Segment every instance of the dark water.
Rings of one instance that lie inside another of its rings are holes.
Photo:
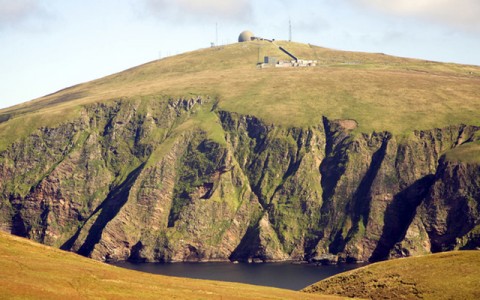
[[[169,263],[165,264],[157,263],[140,263],[120,262],[113,265],[139,271],[170,276],[193,278],[245,283],[265,286],[269,286],[295,290],[299,290],[318,281],[339,273],[357,268],[363,265],[345,264],[334,266],[317,266],[304,264],[278,263],[251,264],[241,263],[237,264],[229,263]]]

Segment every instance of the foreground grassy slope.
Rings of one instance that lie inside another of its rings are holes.
[[[305,292],[348,296],[353,295],[357,297],[381,299],[480,299],[480,291],[478,287],[480,280],[480,251],[462,251],[436,254],[421,257],[407,258],[377,263],[358,269],[331,277],[304,289]]]
[[[139,299],[288,299],[342,299],[334,296],[306,295],[302,293],[286,290],[241,284],[177,278],[143,273],[119,268],[95,261],[70,253],[51,248],[0,232],[0,298],[5,299]]]
[[[480,67],[407,59],[378,54],[359,53],[332,50],[309,45],[283,42],[278,42],[301,58],[319,60],[319,65],[314,68],[281,68],[259,69],[255,66],[260,56],[269,55],[285,58],[279,50],[268,42],[250,42],[190,52],[145,64],[101,79],[78,85],[38,99],[0,111],[0,144],[8,144],[14,139],[42,126],[51,126],[78,114],[82,105],[96,102],[149,96],[188,97],[198,95],[208,95],[220,99],[218,108],[256,116],[268,122],[288,126],[305,126],[321,124],[321,115],[331,118],[354,119],[358,121],[360,131],[387,131],[404,134],[416,129],[428,129],[462,123],[480,126]]]

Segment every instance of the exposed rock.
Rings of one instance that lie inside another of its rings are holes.
[[[101,260],[170,261],[220,261],[224,260],[257,262],[291,260],[307,260],[326,263],[378,260],[455,249],[473,249],[480,246],[480,165],[446,161],[441,154],[475,138],[480,128],[462,125],[415,132],[401,138],[386,132],[357,133],[355,120],[319,120],[318,126],[303,128],[284,128],[265,123],[255,117],[224,111],[215,111],[207,97],[194,97],[189,99],[159,99],[125,100],[85,107],[77,119],[53,128],[41,128],[28,137],[20,139],[0,154],[0,229]],[[207,130],[188,125],[199,111],[210,114],[218,126],[215,136]]]
[[[479,225],[480,213],[480,208],[479,204],[480,196],[480,165],[474,165],[461,163],[451,162],[441,159],[439,167],[435,176],[435,181],[428,196],[421,206],[419,212],[430,240],[432,251],[437,252],[458,249],[474,249],[479,245],[478,234],[475,234]]]
[[[316,256],[310,259],[311,262],[313,263],[325,265],[334,265],[338,263],[339,261],[339,257],[338,255],[328,254],[324,254],[322,255]]]

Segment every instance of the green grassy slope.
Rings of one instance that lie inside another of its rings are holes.
[[[377,263],[358,269],[331,277],[304,289],[307,292],[347,296],[352,295],[359,297],[379,299],[480,299],[480,291],[478,287],[480,280],[480,251],[463,251],[436,254],[420,257],[399,259]]]
[[[480,163],[480,141],[475,141],[477,142],[472,142],[464,144],[450,151],[446,155],[446,160],[457,162],[472,163],[476,164]]]
[[[169,277],[138,272],[112,266],[85,258],[69,252],[65,252],[0,232],[0,298],[5,299],[174,299],[342,299],[338,297],[315,295],[306,295],[300,292],[250,285]]]
[[[428,129],[462,123],[480,126],[480,67],[440,63],[375,54],[338,51],[299,43],[277,42],[301,58],[318,60],[318,66],[313,68],[281,68],[259,69],[255,66],[260,56],[269,55],[287,59],[278,49],[268,42],[250,42],[190,52],[145,64],[104,78],[78,85],[38,99],[0,111],[0,143],[9,143],[17,137],[27,134],[37,127],[51,126],[78,114],[80,106],[94,102],[150,96],[187,97],[198,95],[208,95],[220,99],[218,108],[257,116],[265,121],[287,126],[304,126],[321,123],[321,115],[333,119],[354,119],[358,121],[360,131],[369,132],[375,130],[403,134],[415,129]]]

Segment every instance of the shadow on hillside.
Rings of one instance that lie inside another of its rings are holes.
[[[394,196],[393,201],[388,205],[384,215],[384,225],[382,234],[376,248],[371,256],[370,261],[379,261],[388,259],[391,250],[394,248],[395,244],[403,240],[409,227],[411,224],[415,216],[417,208],[420,205],[427,195],[435,179],[434,175],[430,174],[416,181],[411,185]]]
[[[64,250],[70,250],[74,245],[88,220],[99,213],[95,221],[89,230],[88,234],[84,242],[78,251],[78,253],[85,256],[89,256],[93,250],[95,246],[100,240],[105,227],[119,212],[128,200],[130,191],[134,183],[141,172],[145,164],[142,164],[129,174],[124,182],[110,192],[107,197],[97,209],[92,214],[82,227],[78,229],[74,236],[61,246],[60,248]]]

